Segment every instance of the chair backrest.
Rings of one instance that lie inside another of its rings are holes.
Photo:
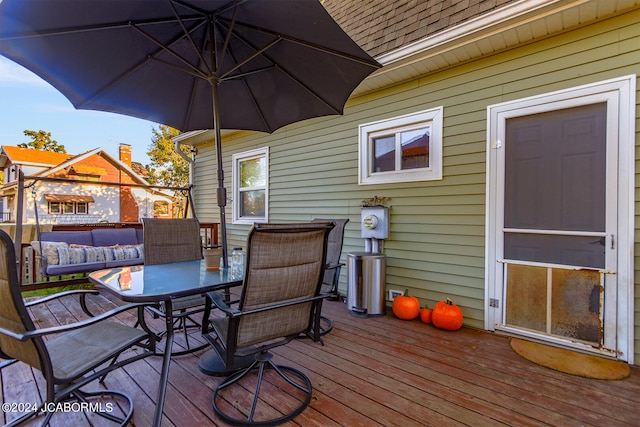
[[[142,218],[143,228],[144,260],[145,265],[161,264],[175,262],[197,260],[202,259],[202,244],[200,234],[200,228],[198,220],[194,218],[172,219]]]
[[[326,261],[328,265],[336,265],[340,263],[340,259],[343,247],[345,225],[349,222],[349,219],[323,219],[317,218],[312,220],[312,222],[333,222],[336,224],[329,236],[328,240],[327,255]],[[330,285],[333,285],[335,276],[340,270],[333,268],[325,270],[323,283]]]
[[[14,244],[12,240],[6,232],[0,230],[0,327],[19,334],[35,330],[35,326],[26,308],[22,297],[17,274],[17,268]],[[24,341],[20,341],[4,334],[0,334],[0,357],[7,359],[16,359],[38,369],[44,373],[50,372],[50,360],[42,339],[38,337]]]
[[[236,347],[241,348],[281,338],[290,338],[310,330],[314,301],[296,303],[292,305],[283,305],[319,295],[325,264],[328,236],[334,223],[307,223],[305,224],[255,224],[249,233],[247,241],[247,256],[243,288],[238,308],[242,312],[270,306],[270,310],[242,316],[238,324]]]

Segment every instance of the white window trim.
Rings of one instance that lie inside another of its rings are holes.
[[[233,191],[232,212],[233,224],[240,224],[267,223],[268,219],[269,193],[269,148],[267,147],[257,149],[235,154],[232,157],[232,171]],[[265,156],[266,165],[265,190],[265,213],[264,218],[258,218],[254,217],[246,218],[239,217],[240,210],[239,187],[239,170],[238,166],[239,162],[248,160]]]
[[[442,146],[443,106],[365,124],[359,125],[359,185],[363,185],[408,182],[436,180],[442,180]],[[371,173],[371,154],[372,146],[371,137],[384,132],[401,130],[420,126],[430,126],[430,133],[429,168],[424,168]]]
[[[75,210],[77,215],[83,215],[88,214],[89,210],[89,203],[87,202],[77,202],[75,205]],[[85,210],[84,212],[81,212],[79,208],[80,205],[84,205],[86,209]]]

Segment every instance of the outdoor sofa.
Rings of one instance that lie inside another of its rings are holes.
[[[41,232],[40,240],[31,242],[37,260],[42,259],[42,272],[48,276],[55,276],[90,272],[106,268],[118,267],[144,264],[143,235],[143,229],[125,228],[105,228],[88,231],[57,231]]]

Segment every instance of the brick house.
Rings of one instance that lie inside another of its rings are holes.
[[[119,148],[119,159],[115,158],[99,147],[77,155],[57,153],[11,146],[2,146],[0,153],[0,167],[4,172],[4,181],[0,191],[2,203],[3,222],[14,222],[18,188],[18,171],[22,171],[25,178],[23,224],[36,223],[36,205],[39,223],[61,223],[138,222],[143,217],[172,216],[172,193],[145,188],[147,173],[143,165],[131,161],[131,146],[122,143]],[[59,180],[71,180],[66,182]]]

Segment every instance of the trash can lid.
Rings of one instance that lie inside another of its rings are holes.
[[[386,255],[382,253],[361,252],[353,252],[347,254],[348,257],[361,258],[386,258]]]

